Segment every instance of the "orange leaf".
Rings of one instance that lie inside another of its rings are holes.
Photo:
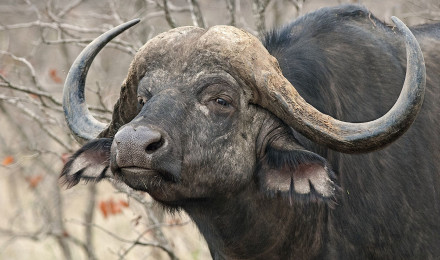
[[[114,202],[114,201],[112,198],[109,202],[110,207],[111,211],[112,214],[114,215],[122,213],[122,210],[119,204]]]
[[[51,79],[56,83],[62,83],[62,79],[57,75],[57,70],[55,69],[50,69],[49,74]]]
[[[34,99],[38,99],[40,97],[38,95],[34,94],[30,94],[28,95]]]
[[[123,200],[119,200],[119,204],[123,207],[129,207],[129,203],[127,201]]]
[[[107,200],[102,200],[99,204],[99,208],[105,219],[106,218],[110,216],[113,215],[121,214],[122,212],[122,207],[128,207],[128,202],[121,200],[120,199],[117,203],[113,198],[111,198]]]
[[[38,175],[26,177],[26,179],[29,184],[30,188],[36,188],[41,181],[42,181],[43,177],[43,175],[39,174],[41,175]]]
[[[99,205],[100,210],[104,218],[107,218],[108,216],[108,211],[107,202],[103,201],[101,201]]]
[[[14,157],[12,156],[8,156],[4,158],[2,162],[2,166],[7,166],[13,163],[14,161]]]

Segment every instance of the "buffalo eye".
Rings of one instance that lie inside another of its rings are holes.
[[[216,96],[218,97],[213,96],[215,97],[210,98],[208,102],[206,104],[209,110],[213,112],[215,114],[221,116],[227,116],[234,112],[235,109],[231,98],[223,96],[221,97]]]
[[[148,100],[149,98],[145,96],[141,95],[140,94],[137,98],[137,112],[139,113],[145,104]]]
[[[225,107],[229,107],[231,104],[229,102],[222,98],[218,98],[214,100],[216,101],[215,102],[220,105]]]
[[[203,87],[200,91],[198,95],[198,99],[201,104],[206,106],[211,113],[212,111],[212,116],[228,117],[236,110],[238,102],[237,101],[239,98],[239,94],[235,90],[235,89],[228,84],[224,83],[217,83],[215,84],[210,84]]]
[[[148,100],[147,97],[143,96],[139,96],[137,97],[138,103],[138,105],[142,107],[147,101]]]

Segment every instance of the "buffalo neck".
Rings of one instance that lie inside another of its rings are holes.
[[[271,197],[263,194],[253,186],[237,194],[205,201],[196,205],[185,205],[183,208],[194,221],[210,247],[211,254],[214,259],[308,259],[319,258],[323,249],[321,245],[325,244],[327,225],[327,206],[323,204],[317,204],[295,203],[290,206],[289,201],[275,197]]]

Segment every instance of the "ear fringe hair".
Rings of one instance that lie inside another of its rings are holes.
[[[281,197],[289,202],[289,205],[292,206],[296,203],[306,204],[311,203],[323,202],[332,209],[337,205],[337,198],[342,190],[337,183],[335,174],[326,160],[322,157],[316,154],[306,150],[294,150],[284,151],[267,146],[265,155],[259,163],[256,170],[256,174],[259,180],[263,177],[264,172],[270,169],[287,169],[293,174],[301,164],[316,164],[320,165],[327,170],[327,173],[330,179],[334,184],[335,189],[334,196],[330,197],[325,197],[317,192],[313,184],[309,180],[310,189],[310,193],[306,194],[300,194],[295,192],[294,186],[293,175],[291,176],[289,192],[274,191],[266,189],[263,183],[259,183],[260,190],[265,192],[271,198]]]
[[[60,175],[59,180],[60,185],[65,187],[70,188],[78,184],[83,179],[86,183],[91,182],[98,182],[104,178],[105,174],[109,167],[108,165],[102,170],[98,177],[94,178],[82,176],[88,165],[72,174],[71,172],[73,164],[78,157],[85,153],[89,153],[92,160],[97,156],[93,156],[93,154],[98,153],[109,153],[113,140],[114,139],[108,138],[100,138],[98,139],[94,139],[87,143],[72,155],[64,166]]]

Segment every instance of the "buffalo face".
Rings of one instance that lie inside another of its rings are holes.
[[[175,62],[174,53],[163,54],[161,63],[145,61],[135,69],[144,71],[137,86],[137,104],[138,114],[128,123],[121,127],[112,140],[106,138],[96,139],[87,144],[83,151],[74,155],[63,171],[63,178],[70,185],[77,183],[79,177],[92,180],[98,164],[102,165],[96,180],[106,176],[122,181],[134,189],[146,191],[159,201],[171,205],[180,205],[193,201],[226,196],[232,197],[236,193],[250,187],[271,194],[279,194],[291,198],[295,196],[306,198],[331,198],[334,193],[333,176],[325,160],[319,156],[305,150],[297,143],[290,128],[270,112],[250,102],[252,95],[251,90],[215,61],[200,63],[197,57],[198,51],[183,58],[194,62]],[[87,161],[91,154],[101,154],[101,159]],[[180,41],[176,49],[181,49],[190,43]],[[154,56],[154,50],[148,50],[149,55]],[[92,153],[88,147],[95,147]]]
[[[407,76],[403,90],[395,106],[384,116],[371,122],[355,123],[342,122],[320,112],[302,99],[291,84],[283,76],[277,62],[254,36],[234,27],[218,26],[206,30],[192,27],[183,27],[158,35],[141,48],[132,63],[113,116],[111,127],[116,128],[114,136],[110,134],[104,138],[92,140],[76,153],[63,169],[62,180],[70,186],[75,185],[82,178],[88,180],[98,180],[109,177],[122,181],[134,189],[146,191],[157,200],[169,205],[181,205],[195,201],[221,197],[231,197],[245,190],[293,199],[328,200],[334,196],[336,186],[331,169],[325,159],[303,148],[294,137],[299,133],[316,142],[343,152],[362,152],[384,147],[406,131],[415,118],[423,99],[425,79],[423,57],[415,39],[406,27],[397,21],[398,28],[405,31],[409,56]],[[84,83],[88,68],[97,52],[114,36],[135,23],[130,22],[108,32],[96,40],[79,55],[66,80],[64,96],[66,116],[73,133],[81,139],[91,139],[87,129],[93,129],[92,134],[99,130],[109,133],[89,113],[84,102]]]
[[[196,79],[188,77],[184,72],[188,67],[182,67],[177,74],[174,66],[172,72],[166,70],[167,64],[161,64],[161,68],[155,68],[147,72],[138,85],[139,114],[129,123],[122,127],[114,137],[111,153],[111,168],[115,176],[135,189],[147,191],[159,201],[174,202],[183,200],[204,198],[227,192],[233,189],[239,189],[250,182],[252,175],[243,173],[252,172],[255,164],[255,137],[258,132],[250,126],[257,128],[262,116],[258,114],[256,106],[247,106],[249,98],[236,81],[226,72],[213,70],[206,66]],[[190,63],[186,66],[193,68],[198,65]]]

